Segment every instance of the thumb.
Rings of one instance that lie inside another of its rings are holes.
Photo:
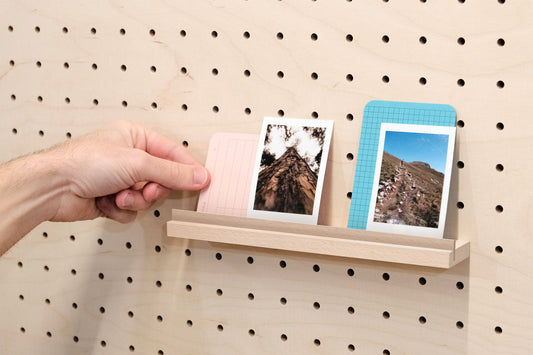
[[[208,170],[204,167],[200,165],[194,165],[184,164],[156,157],[146,153],[146,159],[140,160],[144,162],[139,167],[140,177],[142,181],[149,181],[158,183],[168,188],[175,190],[199,190],[207,186],[210,181],[210,175]]]

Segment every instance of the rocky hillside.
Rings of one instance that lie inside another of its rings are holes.
[[[431,168],[426,162],[405,162],[384,151],[374,218],[374,222],[379,222],[438,228],[444,177],[443,174]]]
[[[291,147],[281,156],[270,165],[259,173],[254,204],[254,209],[260,210],[312,215],[317,182],[317,177],[305,161],[298,153],[295,148]]]

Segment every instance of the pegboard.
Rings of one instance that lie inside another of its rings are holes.
[[[108,220],[41,224],[0,259],[0,353],[12,354],[395,354],[520,354],[533,352],[533,307],[532,194],[527,182],[533,173],[533,121],[528,116],[533,109],[528,89],[533,78],[533,54],[531,47],[533,4],[527,0],[291,1],[46,1],[23,0],[0,3],[0,160],[6,160],[74,138],[117,119],[135,120],[180,142],[201,160],[205,160],[209,139],[216,132],[258,133],[264,115],[336,120],[319,223],[341,227],[347,223],[363,108],[372,99],[451,104],[457,111],[457,143],[445,234],[471,241],[471,258],[447,271],[427,268],[168,238],[164,227],[174,208],[195,209],[196,193],[176,193],[141,214],[133,224],[121,225]]]

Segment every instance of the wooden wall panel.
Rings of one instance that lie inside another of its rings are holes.
[[[458,126],[455,162],[446,232],[448,236],[472,241],[472,258],[448,271],[167,238],[164,226],[174,208],[194,209],[197,195],[177,193],[141,214],[135,223],[125,226],[104,219],[70,224],[46,223],[38,227],[0,259],[0,352],[12,354],[131,354],[345,354],[520,354],[533,352],[533,308],[532,195],[528,180],[533,173],[533,129],[531,91],[533,52],[531,48],[533,5],[527,0],[403,1],[291,1],[48,1],[20,0],[0,3],[0,158],[1,162],[76,137],[117,119],[135,120],[185,143],[200,160],[204,160],[210,138],[215,131],[258,133],[263,116],[334,119],[335,128],[319,223],[346,226],[364,104],[374,99],[452,104],[457,110]]]

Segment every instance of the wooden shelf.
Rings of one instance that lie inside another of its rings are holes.
[[[167,222],[167,233],[169,237],[173,237],[283,250],[397,263],[448,269],[469,257],[470,253],[470,243],[466,241],[447,239],[428,238],[389,234],[328,226],[308,225],[211,214],[180,210],[173,210],[172,220]]]

